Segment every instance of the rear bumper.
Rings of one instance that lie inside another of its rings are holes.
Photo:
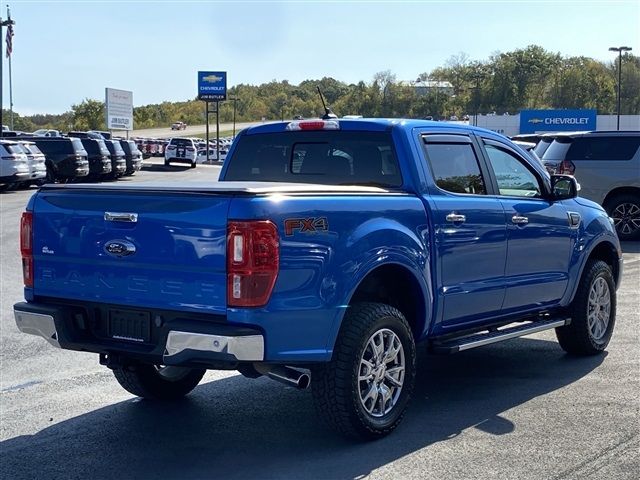
[[[30,173],[28,172],[20,172],[14,174],[0,177],[0,184],[9,183],[20,182],[31,179],[30,178]]]
[[[196,163],[196,159],[195,158],[185,157],[169,157],[165,159],[168,162],[189,163],[188,164]]]
[[[111,173],[112,169],[111,160],[109,159],[104,160],[100,157],[96,159],[94,158],[90,160],[89,171],[91,175],[95,175],[106,174]]]
[[[58,348],[99,353],[118,354],[155,364],[212,366],[242,362],[263,361],[265,356],[264,338],[260,330],[224,324],[214,324],[184,319],[177,319],[167,323],[160,328],[157,342],[152,345],[143,345],[118,339],[97,338],[90,333],[89,322],[76,311],[64,306],[46,304],[21,302],[14,305],[14,314],[17,327],[21,332],[39,336]]]

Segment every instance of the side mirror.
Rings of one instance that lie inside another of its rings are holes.
[[[580,188],[574,176],[567,175],[551,175],[552,200],[563,200],[577,197]]]

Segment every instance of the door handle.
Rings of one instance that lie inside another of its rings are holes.
[[[453,212],[451,212],[446,216],[446,220],[449,222],[454,223],[462,223],[466,221],[466,216],[461,214],[457,214]]]
[[[528,218],[524,216],[514,215],[512,217],[512,223],[518,225],[523,225],[528,224]]]
[[[111,212],[104,212],[104,221],[125,222],[136,223],[138,220],[138,213]]]

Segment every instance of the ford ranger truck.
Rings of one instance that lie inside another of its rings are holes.
[[[410,120],[294,120],[248,128],[233,143],[218,182],[206,184],[45,185],[33,195],[21,220],[21,249],[26,301],[14,305],[17,327],[24,332],[39,335],[58,348],[96,353],[126,390],[145,399],[174,399],[193,391],[207,369],[234,369],[249,377],[267,376],[298,388],[311,386],[317,410],[332,426],[346,435],[368,439],[385,436],[399,424],[411,396],[416,372],[416,344],[424,345],[435,354],[449,354],[554,328],[561,348],[572,355],[598,355],[608,346],[616,320],[616,293],[622,270],[620,245],[609,217],[600,206],[577,196],[577,184],[572,176],[552,175],[504,136],[480,128]]]

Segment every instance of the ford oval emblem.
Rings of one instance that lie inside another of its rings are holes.
[[[113,240],[108,242],[104,246],[104,251],[112,256],[119,257],[123,257],[132,255],[136,252],[136,248],[134,244],[126,240]]]

